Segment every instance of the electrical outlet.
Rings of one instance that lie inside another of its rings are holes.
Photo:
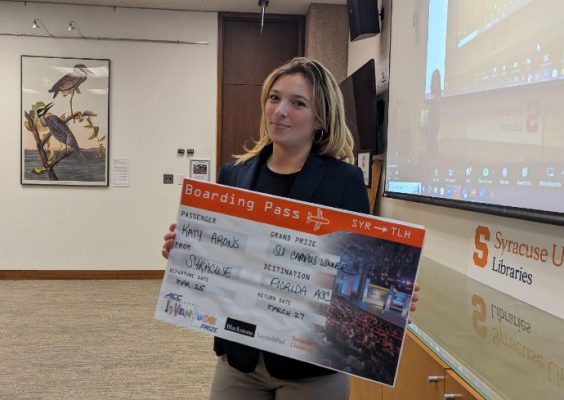
[[[163,174],[163,183],[166,184],[173,184],[174,178],[173,179],[173,174]]]

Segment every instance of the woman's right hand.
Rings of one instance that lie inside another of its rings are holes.
[[[162,250],[162,254],[165,259],[168,259],[169,255],[169,253],[174,243],[175,239],[175,235],[176,223],[174,223],[169,226],[169,232],[167,232],[164,236],[164,242]]]

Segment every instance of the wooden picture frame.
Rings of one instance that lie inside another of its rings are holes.
[[[357,157],[357,166],[361,169],[363,173],[365,186],[370,189],[371,185],[372,171],[371,165],[372,167],[372,155],[369,151],[367,152],[358,152]]]
[[[101,59],[21,55],[21,109],[20,184],[25,185],[77,186],[109,186],[109,111],[110,83],[110,59]]]

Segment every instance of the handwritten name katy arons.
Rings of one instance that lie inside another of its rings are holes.
[[[534,274],[522,266],[508,264],[503,257],[510,257],[517,262],[521,261],[530,265],[534,263],[544,265],[549,265],[555,268],[561,268],[564,264],[564,244],[552,243],[548,246],[539,245],[522,239],[509,236],[501,230],[496,230],[494,236],[488,226],[479,225],[475,231],[474,244],[475,250],[472,255],[473,262],[476,267],[485,268],[489,263],[493,272],[504,275],[522,282],[529,285],[533,284]],[[490,261],[490,252],[495,254]]]

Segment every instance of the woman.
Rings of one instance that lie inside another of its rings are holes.
[[[307,58],[296,58],[272,72],[264,81],[261,98],[262,117],[260,123],[260,138],[254,147],[221,168],[218,183],[362,213],[369,213],[369,202],[361,170],[352,164],[354,160],[352,135],[346,125],[342,96],[335,78],[322,64]],[[344,400],[348,398],[348,379],[347,375],[215,337],[214,350],[219,357],[212,386],[210,400],[234,399],[305,399]],[[166,259],[174,240],[174,223],[165,237],[163,255]]]
[[[426,143],[427,155],[435,158],[439,156],[438,135],[440,129],[441,109],[441,101],[442,93],[440,71],[441,70],[435,69],[432,74],[430,86],[430,95],[427,101],[428,107],[428,112],[426,125],[424,128],[424,132]]]

